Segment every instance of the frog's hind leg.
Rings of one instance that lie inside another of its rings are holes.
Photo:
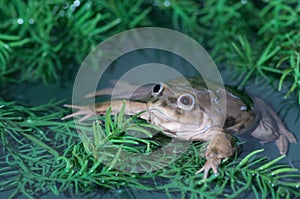
[[[257,110],[260,115],[258,126],[256,128],[251,134],[252,136],[257,138],[261,140],[261,143],[265,143],[272,142],[274,141],[278,148],[280,153],[281,154],[285,155],[287,153],[288,149],[289,143],[295,143],[297,142],[295,137],[292,133],[287,130],[277,113],[276,113],[264,102],[261,99],[257,98],[253,98]]]

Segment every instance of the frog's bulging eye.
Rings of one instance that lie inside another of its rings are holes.
[[[182,94],[178,99],[177,103],[179,104],[177,105],[185,110],[190,110],[194,107],[195,101],[194,95],[193,97],[191,94]]]
[[[160,83],[156,84],[155,84],[152,89],[152,96],[157,96],[161,94],[163,90],[163,85]]]

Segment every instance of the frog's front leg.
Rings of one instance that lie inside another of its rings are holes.
[[[128,115],[134,115],[140,112],[145,111],[144,113],[140,115],[140,118],[147,120],[149,120],[149,112],[148,114],[146,103],[130,101],[122,100],[111,100],[113,101],[109,101],[98,103],[94,105],[81,106],[73,105],[63,105],[66,107],[77,109],[79,109],[77,111],[62,118],[62,120],[68,119],[72,117],[79,116],[83,116],[79,121],[81,122],[91,117],[99,115],[104,115],[109,108],[111,107],[111,114],[114,114],[120,112],[123,106],[125,105],[125,114]]]
[[[214,174],[217,175],[217,171],[218,167],[220,164],[222,159],[225,158],[229,157],[234,153],[235,149],[235,147],[232,136],[226,133],[223,129],[218,127],[214,127],[209,130],[210,131],[205,133],[209,133],[209,143],[207,147],[205,155],[207,160],[205,164],[201,169],[196,172],[196,174],[199,174],[200,172],[204,172],[204,179],[206,179],[208,175],[209,170],[213,170]]]

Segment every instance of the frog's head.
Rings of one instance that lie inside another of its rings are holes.
[[[158,83],[153,86],[150,100],[147,103],[148,110],[149,110],[151,123],[161,127],[172,136],[181,139],[193,139],[194,135],[206,131],[211,125],[211,120],[205,109],[200,106],[197,100],[197,95],[193,91],[193,89],[184,88],[178,85],[174,86],[163,83]]]

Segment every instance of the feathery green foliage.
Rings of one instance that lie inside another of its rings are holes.
[[[267,1],[250,1],[244,0],[240,1],[214,0],[205,1],[187,0],[167,0],[145,1],[141,0],[123,1],[110,0],[106,1],[67,1],[57,0],[41,3],[33,0],[25,1],[14,0],[10,1],[5,0],[0,2],[2,10],[0,17],[0,69],[2,81],[18,81],[28,80],[33,81],[42,80],[46,82],[56,81],[67,77],[70,72],[75,70],[92,49],[110,36],[132,28],[148,26],[158,26],[178,30],[191,36],[208,50],[218,65],[235,70],[241,81],[240,89],[244,87],[249,78],[254,77],[258,78],[262,77],[272,81],[282,78],[289,84],[293,84],[286,97],[292,92],[299,96],[300,88],[292,83],[298,81],[298,72],[288,72],[291,68],[295,68],[290,61],[299,51],[300,5],[297,0],[287,1],[283,0]]]
[[[0,16],[0,31],[4,34],[0,38],[0,61],[3,63],[0,67],[1,74],[9,76],[11,70],[21,73],[21,80],[26,80],[35,81],[41,79],[45,82],[61,79],[59,75],[62,71],[67,72],[73,69],[75,65],[79,65],[92,49],[105,39],[128,28],[133,28],[141,23],[144,17],[140,15],[139,11],[143,9],[141,0],[127,1],[122,4],[111,1],[104,3],[104,1],[64,1],[60,0],[48,1],[42,3],[33,0],[25,1],[14,0],[12,1],[1,1],[0,5],[2,12]],[[151,10],[149,6],[142,15],[147,15]],[[7,40],[17,40],[17,42],[4,42]],[[123,14],[119,16],[121,9],[123,9]],[[132,9],[132,12],[126,12],[127,9]],[[6,40],[2,41],[4,36]],[[138,16],[139,20],[135,20]]]
[[[63,114],[54,110],[59,109],[54,103],[32,108],[26,108],[1,100],[3,105],[0,109],[1,139],[4,154],[0,158],[1,170],[0,175],[1,179],[0,190],[14,189],[11,197],[22,194],[29,198],[39,197],[47,192],[51,192],[57,196],[73,187],[75,194],[82,192],[90,192],[98,188],[107,189],[122,189],[124,186],[142,190],[163,191],[171,198],[178,194],[182,197],[196,198],[215,197],[227,197],[232,198],[253,191],[257,198],[275,197],[286,197],[299,196],[300,174],[297,170],[285,164],[279,163],[283,156],[270,160],[256,155],[263,150],[258,150],[249,154],[241,160],[236,157],[232,159],[223,161],[219,170],[219,176],[210,175],[206,181],[202,180],[203,174],[195,175],[195,173],[205,162],[201,154],[202,143],[192,143],[188,149],[177,159],[166,152],[158,155],[151,159],[144,158],[150,153],[165,145],[169,140],[160,140],[152,136],[151,131],[159,128],[136,119],[138,115],[129,118],[124,116],[124,107],[119,114],[112,117],[109,109],[106,115],[93,123],[93,128],[88,124],[79,123],[75,126],[74,121],[64,122],[57,121]],[[134,172],[136,166],[150,168],[149,172]],[[160,163],[168,162],[167,166],[162,169]],[[137,133],[144,136],[136,136]]]

